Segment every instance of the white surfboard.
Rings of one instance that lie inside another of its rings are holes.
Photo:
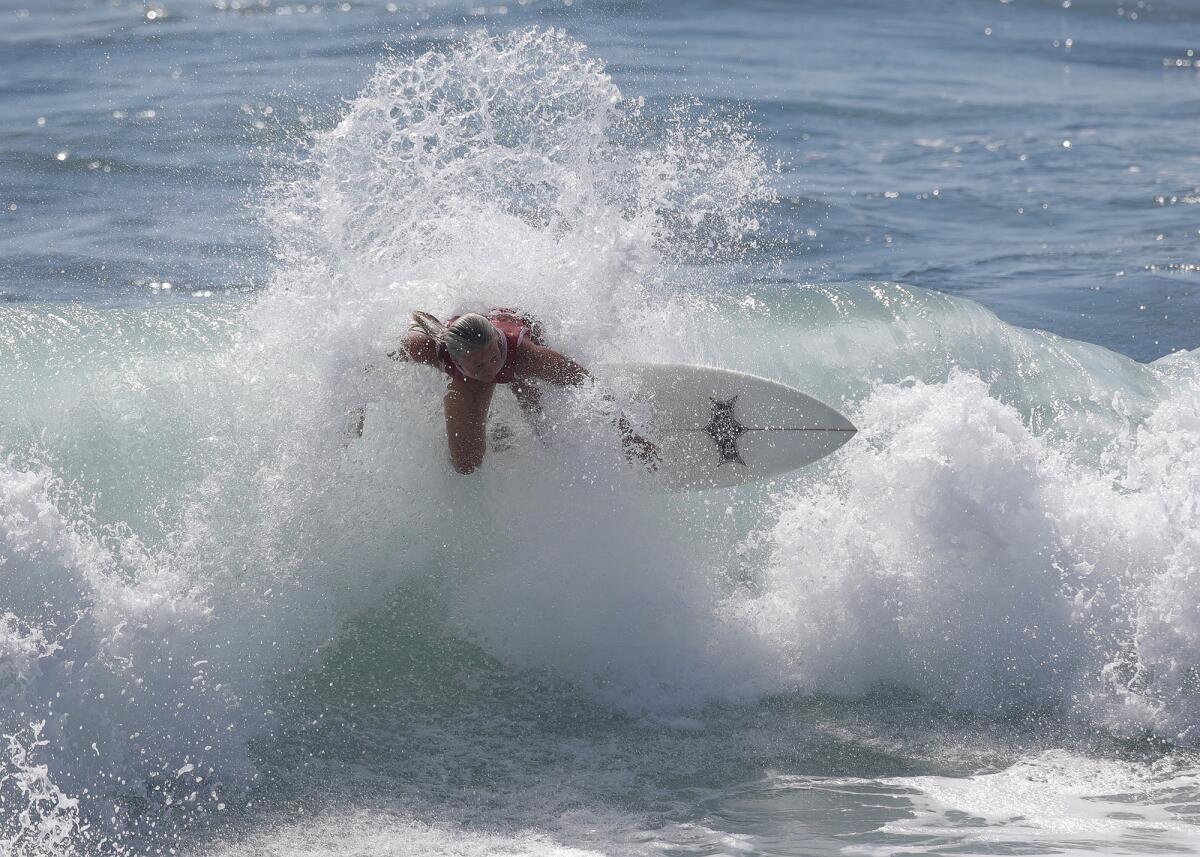
[[[661,458],[654,473],[655,480],[671,491],[729,487],[748,481],[766,479],[811,463],[836,450],[852,438],[857,429],[834,409],[790,386],[747,373],[687,364],[610,364],[596,369],[598,380],[613,395],[619,407],[627,414],[638,434],[655,444]]]

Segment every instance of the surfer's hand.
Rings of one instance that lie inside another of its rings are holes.
[[[652,442],[637,434],[626,416],[621,413],[616,422],[627,457],[631,459],[635,458],[642,462],[650,472],[656,471],[661,458],[657,446]]]

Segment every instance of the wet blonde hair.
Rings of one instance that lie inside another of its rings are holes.
[[[484,316],[476,313],[468,313],[461,316],[448,325],[443,324],[437,317],[422,311],[412,311],[410,330],[427,334],[440,344],[445,346],[450,355],[455,358],[464,357],[491,344],[498,337],[498,332],[494,325]]]

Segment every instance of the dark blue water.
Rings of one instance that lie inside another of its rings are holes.
[[[0,291],[7,300],[79,300],[98,303],[163,300],[163,281],[174,296],[261,287],[272,254],[255,217],[255,194],[274,169],[288,170],[289,141],[304,127],[328,127],[382,55],[413,55],[481,26],[496,31],[533,25],[565,27],[604,60],[622,90],[662,108],[675,99],[695,97],[748,115],[780,169],[782,201],[770,216],[760,279],[778,284],[862,279],[898,281],[970,296],[1012,322],[1098,343],[1143,360],[1197,345],[1197,203],[1200,174],[1189,133],[1200,102],[1193,51],[1200,46],[1200,11],[1188,2],[899,2],[702,4],[542,3],[476,6],[468,4],[263,4],[52,3],[4,8],[0,160],[5,239],[0,249]]]

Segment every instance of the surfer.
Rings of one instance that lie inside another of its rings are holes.
[[[516,399],[540,437],[543,426],[539,381],[562,386],[576,386],[591,380],[591,375],[578,363],[544,344],[541,323],[527,314],[501,307],[483,314],[471,313],[456,316],[443,323],[436,317],[423,311],[412,311],[410,328],[398,348],[386,353],[389,358],[437,367],[450,377],[444,403],[447,437],[452,464],[457,472],[467,475],[480,466],[486,451],[486,418],[496,384],[510,385]],[[653,467],[659,456],[653,444],[636,434],[624,414],[615,421],[627,453]],[[358,408],[356,432],[361,437],[366,413]]]

